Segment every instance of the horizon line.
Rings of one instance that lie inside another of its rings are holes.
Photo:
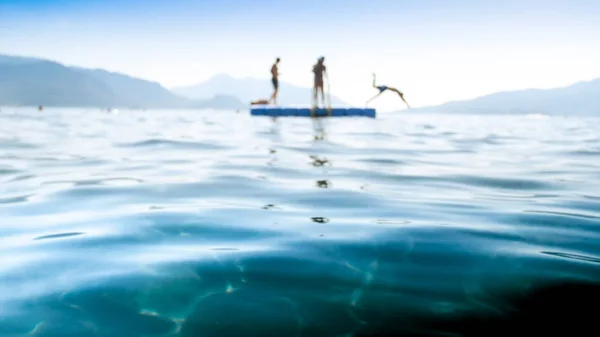
[[[263,77],[250,77],[252,76],[239,77],[226,72],[219,72],[212,75],[206,80],[185,85],[167,86],[159,81],[148,78],[139,77],[135,75],[120,71],[97,67],[85,67],[39,56],[28,56],[21,54],[0,53],[0,56],[4,56],[18,58],[42,61],[54,63],[70,68],[77,68],[89,70],[98,70],[129,77],[133,79],[144,81],[160,85],[161,87],[175,95],[190,99],[175,92],[174,89],[188,88],[201,85],[217,77],[228,77],[235,80],[269,80],[269,76]],[[580,80],[559,86],[548,88],[531,87],[526,89],[522,89],[504,90],[492,92],[470,98],[455,100],[450,100],[439,104],[416,107],[413,109],[430,108],[434,108],[443,105],[456,102],[463,102],[476,99],[498,94],[531,91],[542,91],[564,89],[579,84],[595,82],[600,80],[600,74],[599,76],[589,80]],[[289,82],[283,81],[279,83],[286,84],[305,89],[311,89],[311,87],[307,87]],[[219,95],[225,95],[232,96],[240,100],[240,98],[234,95],[230,95],[223,93]],[[344,101],[346,100],[336,94],[340,100]]]

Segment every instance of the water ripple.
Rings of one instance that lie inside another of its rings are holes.
[[[0,336],[176,337],[213,336],[364,336],[403,331],[433,335],[420,319],[452,319],[476,313],[512,313],[502,294],[516,293],[558,280],[600,280],[600,180],[598,159],[600,124],[596,118],[533,116],[483,116],[383,114],[374,120],[353,119],[253,118],[241,113],[205,111],[121,111],[116,115],[94,110],[9,108],[0,111],[0,282]]]

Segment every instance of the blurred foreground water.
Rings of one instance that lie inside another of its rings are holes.
[[[581,320],[568,329],[591,329],[593,311],[586,310],[600,299],[594,284],[600,283],[600,118],[529,116],[489,116],[382,114],[376,119],[354,118],[327,119],[250,117],[247,112],[191,111],[124,111],[109,113],[91,109],[1,109],[0,120],[0,336],[103,336],[120,337],[153,336],[332,336],[433,335],[444,331],[477,336],[518,331],[552,331],[568,318]],[[590,284],[584,289],[565,285],[558,289],[544,289],[562,282]]]

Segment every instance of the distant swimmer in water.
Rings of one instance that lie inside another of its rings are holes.
[[[270,99],[268,100],[271,101],[271,99],[276,106],[277,99],[278,89],[279,84],[278,79],[279,74],[278,69],[278,65],[280,61],[280,58],[277,58],[275,63],[272,65],[271,69],[272,79],[272,83],[274,87],[274,91]]]
[[[406,104],[409,109],[410,107],[409,105],[404,98],[404,94],[402,92],[395,88],[387,86],[377,86],[376,83],[376,76],[377,75],[373,74],[373,87],[379,90],[380,92],[366,102],[367,104],[387,90],[392,91],[397,93],[400,97]]]
[[[259,99],[257,100],[253,101],[252,100],[251,105],[267,105],[269,104],[269,100],[263,99]]]

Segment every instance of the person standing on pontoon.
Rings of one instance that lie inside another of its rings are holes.
[[[275,106],[277,101],[278,88],[279,84],[278,79],[279,74],[278,69],[278,65],[280,61],[280,58],[277,58],[271,69],[272,79],[272,83],[274,87],[274,91],[272,95],[269,100],[269,102],[272,101]]]
[[[367,104],[387,90],[392,91],[397,93],[400,97],[406,104],[409,109],[410,107],[409,105],[404,98],[404,94],[402,92],[395,88],[387,86],[381,85],[383,86],[377,86],[376,83],[376,76],[373,72],[373,87],[379,90],[380,92],[376,95],[367,101],[366,104]]]
[[[324,59],[325,59],[322,55],[318,60],[318,62],[313,66],[314,80],[314,105],[317,106],[318,98],[318,92],[320,88],[322,103],[325,107],[325,98],[324,89],[323,82],[324,84],[323,78],[325,74],[326,77],[326,67],[324,64]]]

